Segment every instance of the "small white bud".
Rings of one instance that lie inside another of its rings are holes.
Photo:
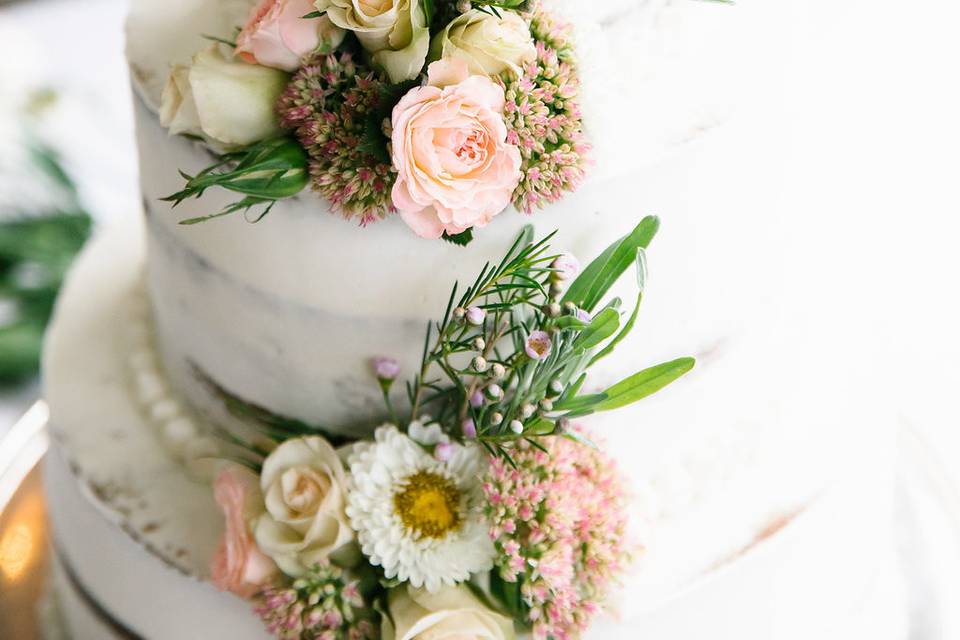
[[[476,356],[472,361],[472,366],[474,370],[480,373],[487,371],[489,365],[486,359],[481,356]]]
[[[482,351],[486,348],[486,344],[485,340],[481,337],[476,337],[472,342],[472,346],[474,350],[478,351]]]
[[[523,423],[519,420],[513,420],[510,424],[510,428],[512,432],[519,435],[523,433],[524,427]]]

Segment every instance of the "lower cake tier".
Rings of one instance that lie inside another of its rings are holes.
[[[643,428],[605,423],[602,434],[635,485],[637,498],[632,515],[646,550],[608,614],[590,630],[587,638],[673,640],[706,637],[741,640],[862,638],[905,639],[904,605],[894,562],[892,535],[892,428],[851,401],[847,411],[785,403],[769,413],[749,405],[736,408],[742,415],[776,424],[730,431],[702,428],[709,396],[737,383],[736,371],[706,367],[689,383],[647,405],[642,416]],[[142,285],[143,241],[140,225],[130,223],[105,230],[80,259],[61,298],[45,354],[45,384],[55,442],[44,469],[57,559],[54,581],[66,625],[76,640],[108,638],[198,638],[264,639],[269,636],[247,603],[210,585],[207,570],[223,527],[201,459],[217,450],[202,428],[204,418],[170,392],[151,341],[150,312]],[[681,446],[667,447],[671,434],[685,434]]]

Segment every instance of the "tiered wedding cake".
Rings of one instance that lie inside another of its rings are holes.
[[[606,1],[602,10],[586,3],[544,0],[541,8],[570,18],[575,28],[584,128],[594,158],[579,189],[526,216],[514,210],[476,213],[483,179],[461,207],[476,214],[467,246],[419,235],[463,241],[464,228],[405,207],[420,194],[409,181],[421,179],[427,163],[415,148],[400,215],[358,214],[366,224],[330,214],[331,204],[309,190],[279,201],[255,224],[256,209],[192,225],[179,223],[229,207],[238,193],[215,187],[174,207],[164,200],[238,143],[212,123],[196,71],[232,77],[228,44],[207,48],[203,35],[233,40],[248,19],[248,0],[134,0],[128,25],[128,51],[134,84],[144,215],[103,231],[79,262],[63,295],[48,340],[44,376],[56,442],[45,466],[57,557],[56,591],[67,629],[76,638],[269,638],[253,607],[235,594],[259,598],[257,609],[268,622],[286,592],[303,594],[310,584],[326,584],[327,612],[342,616],[350,597],[360,598],[367,627],[335,619],[328,635],[273,627],[278,637],[506,638],[529,631],[544,637],[576,637],[559,623],[545,632],[559,591],[515,591],[524,602],[504,602],[504,585],[525,583],[547,556],[528,557],[518,582],[474,569],[490,541],[476,541],[430,566],[431,546],[395,558],[389,547],[407,544],[396,537],[371,538],[384,524],[383,504],[401,511],[403,495],[353,497],[379,482],[376,457],[392,455],[385,442],[409,444],[431,466],[462,462],[491,444],[496,463],[474,461],[471,474],[512,477],[506,462],[523,437],[535,442],[538,410],[558,434],[568,423],[550,423],[566,396],[514,408],[518,420],[482,412],[524,385],[481,382],[451,430],[435,404],[440,427],[432,429],[422,411],[405,434],[382,429],[320,472],[282,465],[278,453],[312,440],[291,438],[290,426],[323,425],[326,438],[366,438],[393,413],[411,409],[399,384],[390,390],[390,379],[416,375],[428,320],[440,320],[455,281],[464,291],[486,262],[497,263],[527,224],[584,265],[629,233],[647,212],[661,216],[661,231],[646,253],[652,275],[640,267],[644,301],[635,328],[610,356],[598,361],[583,389],[584,394],[617,388],[610,386],[650,363],[692,352],[698,367],[656,396],[619,410],[576,418],[600,440],[626,477],[631,539],[641,544],[623,557],[588,560],[624,569],[623,585],[603,595],[585,638],[701,639],[904,638],[901,604],[892,560],[890,427],[857,400],[856,387],[810,343],[799,310],[810,291],[787,290],[803,267],[789,260],[785,225],[767,208],[772,187],[748,192],[737,179],[746,169],[759,185],[776,180],[763,152],[771,150],[763,130],[721,122],[730,109],[717,90],[721,52],[747,33],[740,8],[698,2]],[[345,36],[332,26],[355,7],[416,15],[418,1],[318,1],[325,17],[307,17],[313,2],[262,1],[236,47],[268,67],[286,68],[276,47],[295,48],[273,13],[308,5],[295,19],[324,23],[324,47]],[[253,513],[221,543],[226,505],[250,497],[222,460],[241,458],[261,473],[268,513],[279,499],[289,518],[271,539]],[[355,534],[379,589],[390,596],[348,595],[336,564],[361,572],[342,556],[303,558],[319,527],[340,526],[336,546]],[[435,34],[429,56],[492,64],[465,31],[507,24],[517,2],[478,3],[459,38]],[[519,357],[524,362],[560,358],[564,327],[586,327],[591,318],[546,305],[539,319],[555,329],[543,332],[523,324]],[[258,596],[251,562],[239,569],[229,567],[255,538],[268,575],[301,580]],[[297,509],[349,486],[348,519],[323,521]],[[494,353],[474,340],[471,348],[488,356],[454,366],[464,381],[498,376]],[[377,68],[397,69],[397,43],[358,38]],[[447,513],[434,504],[413,506],[433,524],[466,529],[474,512]],[[451,311],[452,322],[484,327],[495,307]],[[637,279],[629,274],[612,288],[624,302],[624,324],[636,300]],[[447,566],[460,565],[473,576],[473,592],[447,583]],[[393,113],[393,164],[404,183],[398,138],[403,101]],[[226,111],[247,98],[235,85],[212,111]],[[436,15],[470,7],[434,0]],[[250,109],[233,120],[256,124]],[[385,410],[381,390],[395,406]]]

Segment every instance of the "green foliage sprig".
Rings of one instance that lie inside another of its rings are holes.
[[[509,458],[510,443],[522,439],[540,447],[538,439],[551,436],[580,437],[567,426],[572,419],[627,406],[662,389],[692,369],[693,358],[681,358],[647,368],[598,393],[582,393],[590,366],[611,353],[635,326],[646,280],[645,249],[658,231],[659,219],[648,216],[630,233],[613,244],[584,269],[564,293],[554,255],[548,246],[553,234],[532,243],[532,228],[525,229],[498,265],[486,264],[473,284],[459,295],[455,285],[441,320],[428,326],[420,369],[408,388],[412,421],[427,413],[447,432],[457,438],[475,438],[492,454]],[[620,300],[615,298],[600,306],[610,289],[631,266],[635,267],[639,291],[634,308],[624,323]],[[550,342],[544,353],[531,352],[530,339]]]
[[[278,200],[294,196],[304,189],[309,183],[308,161],[307,154],[297,141],[291,138],[276,138],[257,143],[245,149],[220,155],[216,163],[194,176],[180,172],[187,182],[183,190],[161,199],[176,206],[190,198],[200,198],[208,188],[219,187],[244,195],[241,199],[227,206],[219,212],[182,220],[181,224],[190,225],[242,211],[246,212],[256,207],[264,207],[253,220],[262,219]]]

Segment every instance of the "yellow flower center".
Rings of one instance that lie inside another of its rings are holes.
[[[394,495],[394,508],[406,528],[424,537],[440,538],[459,528],[461,522],[460,511],[460,492],[451,481],[439,475],[429,472],[421,471],[409,477],[403,489]]]

